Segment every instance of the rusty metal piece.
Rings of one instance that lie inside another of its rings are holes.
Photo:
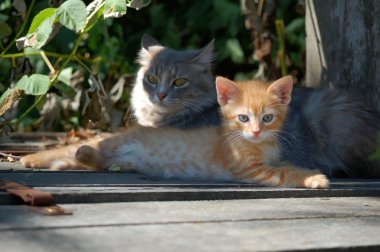
[[[45,192],[31,188],[15,182],[9,181],[0,178],[0,190],[4,190],[11,194],[19,197],[26,203],[30,205],[29,208],[34,211],[47,215],[65,215],[72,214],[72,212],[63,208],[59,206],[54,203],[54,199],[51,193]]]
[[[51,216],[58,215],[72,215],[72,212],[57,205],[53,205],[49,206],[29,206],[28,208],[33,211],[41,214],[48,215],[53,215]]]

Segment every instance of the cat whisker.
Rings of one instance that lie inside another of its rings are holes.
[[[276,135],[271,135],[268,140],[273,143],[281,150],[284,150],[282,151],[288,152],[287,148],[284,145],[277,137]]]
[[[205,119],[207,119],[204,114],[203,106],[201,106],[198,104],[189,100],[183,99],[172,99],[173,103],[182,105],[183,106],[191,111],[191,110],[196,112]]]
[[[270,130],[267,132],[273,132],[277,135],[281,136],[282,137],[290,137],[288,138],[296,139],[296,137],[292,134],[286,131],[282,130]]]
[[[273,135],[273,138],[274,136],[277,140],[278,141],[283,145],[285,144],[290,147],[292,144],[292,142],[288,139],[283,136],[279,135]]]
[[[238,143],[246,140],[242,134],[242,133],[238,131],[234,131],[232,132],[231,132],[224,134],[225,138],[222,145],[225,147],[230,148],[235,148]]]

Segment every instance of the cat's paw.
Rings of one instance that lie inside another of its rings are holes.
[[[62,170],[75,169],[79,169],[76,167],[78,167],[77,163],[73,160],[67,158],[55,159],[49,158],[49,153],[41,152],[42,153],[37,153],[28,155],[21,158],[20,161],[23,166],[29,168],[48,169],[58,171]]]
[[[99,152],[95,149],[87,145],[83,145],[76,151],[75,158],[75,159],[87,168],[93,170],[103,170],[102,166],[104,161]]]
[[[304,181],[304,185],[306,188],[310,188],[315,189],[319,188],[321,189],[330,187],[329,186],[329,181],[325,175],[321,174],[315,174],[307,177]]]
[[[38,153],[34,154],[32,154],[24,156],[20,159],[21,164],[25,167],[30,168],[45,168],[45,169],[49,168],[49,163],[48,165],[43,157],[43,156]]]

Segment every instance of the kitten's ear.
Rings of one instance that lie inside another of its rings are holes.
[[[141,39],[141,47],[147,50],[150,48],[148,47],[155,46],[161,46],[161,44],[153,37],[147,34],[144,34],[142,38]]]
[[[236,84],[232,81],[226,78],[218,76],[216,79],[216,86],[218,99],[218,103],[222,106],[227,104],[232,98],[236,96],[236,94],[240,92],[240,90]]]
[[[210,67],[212,62],[215,60],[214,45],[214,38],[211,42],[201,49],[200,48],[199,53],[190,61],[196,62],[201,64],[205,64],[208,67]]]
[[[279,79],[270,85],[266,92],[269,92],[274,93],[276,96],[280,98],[283,104],[289,104],[291,99],[291,94],[293,86],[293,80],[292,76],[286,76]]]

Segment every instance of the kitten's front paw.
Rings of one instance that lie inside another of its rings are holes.
[[[308,176],[304,181],[304,185],[306,188],[310,188],[314,189],[319,188],[328,188],[329,186],[329,181],[325,175],[321,174],[316,174],[314,175]]]

